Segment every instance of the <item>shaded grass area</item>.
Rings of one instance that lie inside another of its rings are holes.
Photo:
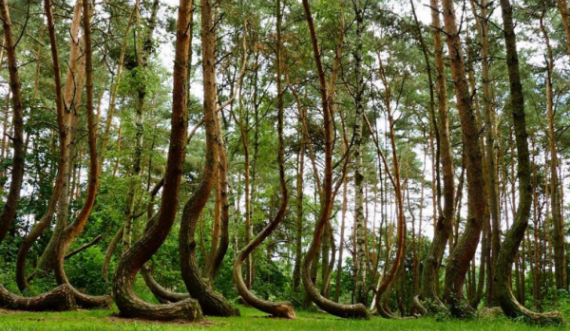
[[[209,318],[199,323],[185,323],[181,322],[161,323],[138,320],[128,320],[114,316],[117,310],[100,310],[51,313],[39,313],[0,311],[0,331],[34,331],[38,330],[55,331],[69,331],[74,330],[97,331],[111,330],[116,331],[150,331],[209,330],[213,331],[224,330],[238,331],[243,330],[279,331],[284,330],[304,330],[317,331],[324,330],[390,331],[405,330],[472,330],[476,331],[497,330],[537,330],[542,329],[561,330],[566,328],[560,327],[554,327],[546,328],[509,320],[503,317],[474,319],[468,320],[445,320],[439,321],[429,318],[423,318],[412,320],[394,321],[375,317],[370,321],[354,320],[343,320],[327,314],[297,311],[298,319],[293,321],[270,318],[256,310],[244,307],[239,307],[243,317],[225,318]]]

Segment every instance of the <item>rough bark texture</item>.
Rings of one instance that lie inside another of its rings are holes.
[[[565,320],[559,312],[543,313],[536,313],[526,308],[516,300],[512,291],[511,282],[512,266],[528,225],[532,200],[532,188],[530,162],[524,107],[524,98],[519,69],[519,63],[513,19],[513,11],[509,0],[501,0],[500,2],[503,19],[503,28],[506,47],[508,74],[509,72],[511,109],[515,135],[515,140],[517,148],[517,172],[519,183],[519,204],[513,224],[507,233],[499,254],[494,275],[494,282],[499,303],[506,315],[512,318],[524,316],[534,322],[543,323],[560,323]]]
[[[322,309],[333,315],[345,318],[358,318],[369,319],[370,315],[365,306],[361,304],[349,305],[338,304],[322,296],[316,287],[311,276],[311,267],[318,253],[325,227],[330,217],[333,205],[333,186],[332,149],[334,140],[333,136],[334,132],[332,108],[330,94],[327,87],[327,83],[320,53],[316,31],[308,0],[303,0],[303,5],[307,22],[308,23],[314,56],[319,77],[321,97],[322,97],[322,110],[324,118],[325,154],[325,171],[323,179],[322,200],[320,212],[315,229],[312,242],[305,256],[302,268],[302,279],[307,294],[313,302]]]
[[[197,301],[193,299],[187,299],[176,303],[161,305],[154,305],[146,303],[136,296],[133,289],[133,283],[137,273],[159,248],[165,240],[174,222],[178,205],[180,184],[185,153],[188,116],[188,58],[190,47],[190,36],[187,28],[192,16],[192,0],[180,0],[176,38],[173,85],[173,104],[170,141],[164,187],[160,209],[156,217],[156,222],[152,222],[145,235],[130,248],[122,257],[115,273],[113,288],[113,296],[122,316],[132,318],[141,318],[155,320],[164,320],[183,319],[193,321],[200,319],[203,314]],[[205,59],[205,61],[213,61],[213,59]]]
[[[364,195],[363,186],[364,182],[363,165],[363,145],[362,141],[363,133],[364,93],[364,83],[362,63],[363,61],[363,48],[362,37],[365,28],[364,23],[364,9],[360,3],[360,0],[353,0],[353,6],[355,14],[356,26],[356,33],[355,50],[353,55],[354,59],[355,84],[356,86],[354,98],[354,102],[356,110],[355,114],[354,131],[354,143],[353,147],[354,155],[354,178],[355,200],[354,213],[355,211],[356,243],[356,254],[357,258],[356,265],[355,294],[355,301],[362,304],[366,305],[368,289],[366,285],[367,267],[368,264],[366,250],[366,230],[367,222],[364,212]]]
[[[465,277],[476,251],[479,242],[482,226],[486,215],[487,201],[485,183],[483,172],[482,155],[479,137],[479,131],[472,104],[461,47],[461,42],[458,30],[453,0],[442,0],[442,6],[450,60],[452,76],[461,123],[463,143],[466,157],[467,178],[468,186],[468,203],[472,212],[467,219],[464,231],[451,255],[446,268],[445,289],[445,299],[451,306],[452,314],[461,314],[458,308],[459,301],[463,300],[463,288]]]
[[[198,300],[205,315],[222,316],[233,316],[238,314],[225,299],[224,297],[214,292],[213,288],[202,277],[195,253],[196,246],[195,235],[197,222],[215,184],[219,159],[219,150],[221,135],[218,131],[217,118],[216,114],[217,108],[216,104],[217,96],[215,70],[215,47],[216,35],[213,23],[212,1],[206,0],[201,3],[201,24],[203,68],[204,100],[204,125],[206,133],[206,160],[202,174],[202,178],[200,183],[189,200],[185,204],[181,220],[179,243],[181,270],[186,287],[192,297]]]
[[[16,295],[10,292],[1,285],[0,286],[0,307],[13,310],[36,311],[67,311],[76,309],[75,295],[68,285],[61,285],[46,293],[35,297],[24,297]]]

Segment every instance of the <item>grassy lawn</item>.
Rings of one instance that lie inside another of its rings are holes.
[[[293,321],[266,318],[262,313],[250,308],[240,307],[243,317],[233,318],[209,318],[203,322],[191,324],[186,323],[161,323],[141,321],[135,321],[114,317],[112,310],[101,310],[55,313],[26,313],[0,311],[0,331],[34,331],[38,330],[57,331],[77,330],[86,331],[114,330],[121,331],[170,331],[194,329],[201,330],[230,330],[234,331],[247,330],[274,331],[287,330],[308,330],[312,331],[327,330],[386,331],[409,330],[473,330],[477,331],[496,330],[532,330],[545,329],[537,326],[532,326],[519,322],[515,322],[502,318],[477,319],[461,321],[438,321],[428,318],[413,320],[393,321],[375,317],[369,321],[344,320],[325,314],[297,311],[298,319]],[[566,328],[560,327],[551,327],[550,330],[561,330]]]

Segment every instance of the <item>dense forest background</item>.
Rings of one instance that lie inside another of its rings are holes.
[[[440,0],[272,0],[223,1],[95,0],[0,0],[3,40],[0,57],[0,308],[23,310],[62,310],[116,305],[122,316],[162,320],[237,315],[234,305],[245,304],[278,317],[295,318],[295,309],[317,309],[345,318],[369,318],[373,313],[392,320],[421,315],[470,316],[481,310],[501,307],[507,316],[557,324],[570,309],[568,247],[570,138],[569,81],[570,30],[567,0]]]

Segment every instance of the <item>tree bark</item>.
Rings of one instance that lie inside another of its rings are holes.
[[[422,282],[421,286],[420,299],[433,301],[438,307],[443,307],[443,304],[439,298],[438,288],[439,278],[439,271],[446,246],[452,231],[455,201],[454,202],[455,193],[454,170],[449,128],[447,87],[443,51],[443,44],[440,31],[441,27],[440,19],[439,0],[431,0],[433,34],[434,40],[434,51],[436,74],[436,88],[438,100],[439,130],[440,150],[440,160],[443,171],[443,196],[444,204],[443,211],[437,221],[433,240],[430,248],[426,256],[422,273]]]
[[[53,191],[44,214],[36,225],[23,239],[18,252],[16,264],[16,281],[19,289],[22,292],[29,287],[25,274],[26,268],[26,261],[28,253],[34,243],[50,225],[52,221],[59,197],[61,193],[65,179],[65,174],[68,159],[65,157],[67,152],[67,137],[68,133],[65,126],[65,114],[63,97],[61,87],[62,87],[61,74],[55,28],[50,0],[45,0],[44,4],[49,35],[54,74],[55,93],[57,118],[59,138],[59,151],[58,168]]]
[[[364,21],[364,14],[365,8],[360,4],[360,0],[352,0],[355,15],[356,27],[356,34],[355,49],[353,53],[354,61],[355,83],[354,99],[355,109],[354,136],[353,146],[354,168],[354,175],[355,203],[354,207],[355,217],[356,251],[357,259],[355,262],[356,269],[355,290],[355,302],[366,305],[368,289],[367,285],[367,267],[368,263],[366,251],[366,230],[367,222],[364,212],[364,194],[363,190],[364,178],[363,159],[362,155],[363,151],[362,141],[363,135],[364,91],[365,87],[364,83],[362,63],[363,61],[363,46],[362,37],[365,28]]]
[[[505,236],[498,258],[494,276],[494,281],[498,299],[501,306],[506,315],[512,318],[523,316],[534,322],[543,323],[552,323],[559,324],[565,320],[559,312],[543,313],[536,313],[526,308],[517,301],[512,292],[511,283],[512,265],[528,225],[532,200],[532,188],[530,163],[524,106],[524,98],[519,69],[519,63],[513,19],[513,10],[509,0],[500,0],[501,10],[503,18],[503,29],[506,47],[507,63],[510,85],[511,99],[511,109],[515,134],[515,140],[517,148],[517,176],[519,180],[519,204],[513,224]]]
[[[47,273],[53,269],[55,264],[57,247],[60,241],[63,232],[69,221],[69,214],[70,196],[74,191],[70,187],[73,167],[74,167],[73,161],[75,150],[75,137],[77,128],[78,114],[81,103],[82,93],[75,93],[83,90],[84,84],[85,68],[84,64],[85,58],[80,53],[80,42],[79,33],[81,26],[82,0],[77,0],[75,4],[70,32],[70,50],[69,61],[63,97],[65,112],[66,143],[67,147],[65,156],[67,165],[65,172],[65,177],[61,193],[57,205],[57,216],[55,228],[48,244],[44,250],[38,264],[38,268]]]
[[[13,34],[12,25],[7,0],[0,1],[0,16],[1,14],[4,33],[4,48],[6,51],[10,90],[12,95],[13,116],[12,120],[13,124],[12,142],[14,147],[11,178],[11,182],[7,198],[0,215],[0,243],[4,240],[15,218],[20,198],[20,194],[24,173],[24,166],[25,146],[23,137],[24,127],[24,119],[22,99],[21,85],[16,54],[16,46]]]
[[[188,55],[191,48],[188,27],[192,13],[192,0],[180,0],[177,26],[173,82],[173,104],[170,141],[161,206],[156,217],[156,222],[152,222],[146,234],[129,249],[122,257],[115,273],[113,288],[113,296],[122,316],[130,318],[141,318],[155,320],[163,320],[184,319],[192,321],[199,320],[203,314],[197,301],[193,299],[188,299],[175,303],[158,306],[146,303],[136,296],[133,289],[134,279],[137,273],[159,248],[165,240],[174,222],[178,205],[180,184],[185,153],[186,142],[188,107]],[[204,57],[204,61],[214,61],[213,58]]]
[[[276,303],[261,299],[251,292],[247,287],[243,279],[242,272],[242,266],[244,261],[278,226],[285,216],[288,203],[288,192],[286,184],[285,171],[285,159],[283,131],[284,131],[284,109],[282,79],[282,53],[281,26],[282,22],[281,1],[276,0],[277,7],[276,11],[277,15],[277,34],[276,57],[278,113],[278,159],[281,194],[281,202],[278,212],[268,225],[239,252],[235,260],[233,268],[233,279],[239,293],[244,301],[255,308],[275,316],[290,319],[295,319],[296,317],[292,304],[286,302]]]
[[[495,169],[495,155],[494,148],[495,140],[493,123],[494,113],[489,74],[490,70],[490,60],[488,28],[487,22],[488,16],[488,4],[487,0],[482,0],[480,4],[480,13],[477,12],[474,1],[472,7],[476,19],[481,47],[482,69],[483,104],[485,128],[485,137],[486,175],[491,221],[491,261],[488,265],[490,273],[494,269],[500,249],[500,237],[501,229],[499,209],[499,202],[497,192],[497,175]],[[492,287],[487,299],[487,306],[497,305],[494,296],[495,289]]]
[[[459,302],[464,299],[463,288],[465,277],[477,248],[486,213],[487,205],[485,182],[483,175],[482,153],[479,141],[479,131],[472,104],[466,74],[464,60],[461,49],[461,42],[456,21],[454,4],[452,0],[442,0],[442,6],[450,60],[452,76],[461,123],[463,141],[466,157],[467,178],[468,186],[468,202],[473,214],[468,217],[464,231],[451,255],[446,268],[446,276],[445,280],[446,288],[445,299],[451,306],[452,313],[458,315],[463,313],[459,307]]]
[[[301,278],[302,250],[303,228],[303,193],[304,171],[305,149],[305,144],[309,143],[305,140],[304,131],[300,128],[300,147],[298,157],[296,189],[296,226],[295,249],[295,262],[293,274],[293,289],[297,291],[300,284]],[[299,110],[302,111],[300,105],[298,105]],[[298,116],[303,117],[300,112]],[[298,119],[302,122],[302,118]]]
[[[16,50],[8,4],[6,0],[0,0],[0,12],[4,33],[4,48],[6,52],[12,98],[13,116],[13,131],[12,138],[14,147],[11,180],[8,196],[0,215],[0,244],[4,239],[15,217],[19,202],[24,170],[24,164],[25,144],[23,138],[23,111],[21,85],[17,61]],[[75,308],[75,299],[69,287],[64,285],[37,297],[25,298],[13,294],[0,285],[0,306],[7,309],[40,311],[45,310],[69,310]]]
[[[147,86],[144,78],[144,74],[148,69],[148,59],[151,55],[153,47],[153,35],[156,25],[159,2],[158,0],[153,0],[150,10],[151,14],[148,20],[146,33],[142,43],[143,43],[142,49],[137,50],[137,69],[138,81],[135,122],[135,145],[133,153],[133,165],[131,171],[124,212],[123,241],[122,253],[126,252],[131,247],[133,232],[133,224],[136,212],[135,203],[137,191],[140,189],[140,179],[143,148],[144,148],[144,129],[145,107],[145,101],[147,93]],[[137,12],[137,20],[140,20],[140,5],[137,0],[136,8]],[[138,22],[137,28],[141,26]]]
[[[322,309],[333,315],[345,318],[358,318],[369,319],[370,315],[365,306],[361,304],[349,305],[344,305],[336,303],[323,297],[318,291],[311,277],[311,267],[318,253],[324,229],[330,217],[333,205],[333,179],[332,158],[334,138],[333,137],[334,132],[332,105],[333,101],[329,92],[320,53],[316,31],[308,0],[303,0],[303,5],[312,43],[313,53],[318,73],[322,100],[322,110],[324,118],[325,154],[325,171],[323,181],[323,190],[321,196],[322,201],[319,215],[311,244],[305,256],[302,268],[302,279],[307,295]]]
[[[223,146],[221,131],[221,126],[218,122],[216,101],[217,97],[215,57],[216,45],[216,30],[214,26],[212,4],[211,0],[204,0],[201,5],[201,24],[204,94],[204,124],[206,132],[206,160],[200,183],[189,200],[185,204],[181,220],[179,240],[179,250],[182,275],[187,289],[192,297],[198,300],[205,315],[222,316],[232,316],[239,315],[239,311],[233,309],[223,296],[214,292],[212,284],[205,281],[202,277],[195,253],[196,246],[195,235],[198,220],[207,202],[212,189],[216,183],[219,167],[219,162],[221,162],[219,149]]]
[[[158,283],[154,277],[153,278],[152,272],[148,266],[144,265],[141,270],[141,274],[147,286],[151,291],[157,300],[164,304],[179,302],[187,299],[192,297],[187,293],[179,293],[173,292],[168,290]]]
[[[547,66],[546,89],[546,96],[548,131],[549,148],[550,158],[550,199],[553,228],[553,237],[556,289],[567,289],[567,268],[565,246],[565,231],[561,208],[561,188],[558,176],[558,159],[556,138],[554,100],[552,81],[554,66],[554,58],[549,36],[544,23],[544,18],[546,9],[545,8],[540,18],[540,28],[545,42],[547,54],[546,58]]]

